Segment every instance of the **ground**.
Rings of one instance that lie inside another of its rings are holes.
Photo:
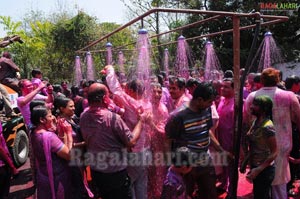
[[[33,191],[32,175],[31,174],[29,159],[28,159],[26,163],[18,169],[20,172],[19,176],[17,176],[17,178],[12,180],[12,182],[10,190],[10,199],[32,199]],[[238,189],[237,193],[238,199],[251,199],[253,198],[252,191],[252,184],[248,183],[248,182],[245,178],[245,174],[240,174],[239,177]],[[224,194],[220,195],[218,199],[223,199],[227,196],[225,192]],[[298,197],[292,198],[291,197],[288,199],[300,199],[299,195]],[[300,185],[300,181],[298,184]]]

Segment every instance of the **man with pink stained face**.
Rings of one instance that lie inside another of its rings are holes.
[[[246,100],[244,104],[244,119],[247,124],[250,124],[252,120],[251,116],[250,107],[254,98],[261,95],[268,95],[272,100],[274,104],[273,109],[273,119],[276,131],[276,139],[279,153],[275,160],[275,177],[272,184],[272,198],[277,199],[287,198],[287,184],[291,179],[290,173],[288,159],[290,152],[292,148],[292,125],[291,121],[297,124],[298,128],[300,128],[300,105],[298,100],[294,93],[290,91],[286,91],[278,88],[277,85],[279,81],[279,71],[273,68],[267,68],[262,71],[261,77],[261,81],[264,86],[260,89],[254,92],[250,93]]]
[[[216,129],[218,140],[223,148],[233,154],[234,152],[234,146],[233,142],[234,138],[234,82],[232,78],[224,78],[222,82],[220,91],[221,95],[220,101],[218,105],[217,110],[219,117],[219,121],[217,129]],[[218,176],[220,183],[218,187],[219,192],[229,192],[231,186],[232,178],[232,171],[233,163],[232,161],[227,165],[222,166],[223,172]]]
[[[168,104],[168,109],[170,113],[180,107],[187,102],[189,102],[191,98],[186,95],[186,83],[184,78],[176,77],[174,76],[169,78],[169,92],[172,99],[173,100],[169,106]]]

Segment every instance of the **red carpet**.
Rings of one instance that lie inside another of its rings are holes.
[[[244,174],[239,173],[239,179],[238,183],[237,198],[240,199],[253,199],[252,188],[252,184],[251,184],[246,180],[245,176],[248,171]],[[299,180],[295,182],[294,185],[296,188],[297,190],[297,187],[299,191],[300,187],[300,180]],[[218,199],[225,199],[226,195],[226,193],[225,193],[221,195],[220,194]],[[300,199],[300,193],[298,196],[294,197],[289,197],[289,199]]]
[[[240,199],[251,199],[253,198],[252,189],[252,184],[251,184],[247,181],[245,177],[247,172],[244,174],[239,173],[239,179],[238,183],[237,198]],[[221,195],[220,194],[219,199],[225,199],[226,195],[226,193],[225,193]]]

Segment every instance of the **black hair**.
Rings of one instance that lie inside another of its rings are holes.
[[[253,79],[254,82],[256,83],[260,83],[261,82],[260,78],[261,80],[261,73],[256,73]]]
[[[169,78],[169,82],[170,86],[172,84],[176,84],[179,89],[184,89],[186,85],[186,83],[185,78],[173,76],[170,76]]]
[[[226,70],[224,74],[224,78],[233,78],[233,71],[231,70]]]
[[[60,111],[59,110],[62,106],[64,109],[67,105],[70,100],[71,102],[71,99],[63,96],[58,96],[60,97],[56,97],[54,100],[54,108],[56,111]]]
[[[6,51],[7,52],[3,52],[2,57],[4,57],[10,59],[11,59],[11,54],[10,53]]]
[[[217,92],[213,85],[211,84],[213,83],[207,82],[201,82],[201,84],[200,82],[194,91],[193,94],[193,99],[198,99],[196,98],[200,97],[204,100],[213,99],[217,96]]]
[[[131,81],[127,83],[127,88],[132,90],[133,91],[138,95],[140,96],[144,94],[145,88],[143,83],[141,83],[143,82],[137,79],[135,79],[131,80]]]
[[[289,90],[292,88],[293,84],[296,84],[300,82],[300,80],[299,76],[294,75],[290,75],[292,76],[287,77],[285,81],[285,85],[286,89],[290,89]]]
[[[201,82],[199,81],[198,80],[194,78],[191,78],[187,80],[186,85],[187,88],[191,87],[196,86]]]
[[[31,115],[31,122],[34,126],[38,126],[40,124],[40,120],[41,118],[45,118],[48,113],[50,109],[45,106],[41,105],[37,105],[39,106],[35,106],[32,110]]]
[[[164,77],[160,74],[157,75],[158,83],[161,83],[159,84],[164,85]]]
[[[34,100],[30,102],[30,112],[32,112],[33,108],[37,106],[46,106],[46,102],[41,100]]]
[[[37,77],[35,76],[43,73],[39,70],[41,69],[33,69],[31,72],[32,77]]]
[[[71,92],[73,97],[75,97],[75,96],[80,94],[79,89],[80,88],[76,85],[73,85],[71,88]]]
[[[227,81],[231,82],[231,87],[234,88],[234,82],[233,78],[225,78],[224,77],[223,82]]]
[[[62,92],[62,90],[61,85],[57,84],[52,85],[53,87],[53,91],[57,93],[58,92]]]

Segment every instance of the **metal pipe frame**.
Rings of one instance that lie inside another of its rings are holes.
[[[263,19],[268,19],[273,21],[273,23],[277,23],[285,21],[289,20],[288,19],[288,17],[284,16],[262,15],[261,16],[259,12],[253,13],[237,13],[233,12],[215,11],[196,10],[194,9],[180,9],[160,8],[153,8],[136,18],[116,29],[110,33],[92,42],[86,46],[76,51],[76,53],[85,53],[91,47],[104,40],[108,38],[114,34],[139,21],[143,22],[143,18],[144,18],[151,14],[156,12],[175,13],[197,14],[208,15],[218,15],[207,19],[208,20],[204,19],[206,21],[205,22],[213,20],[215,20],[215,18],[220,18],[216,16],[243,17],[258,17],[258,16]],[[178,30],[178,28],[173,30],[153,36],[151,37],[159,36],[159,35],[168,33],[173,32]],[[196,22],[191,24],[186,25],[185,29],[186,28],[200,23],[200,20],[199,23]],[[252,28],[256,25],[245,28]],[[181,27],[182,30],[185,27]],[[202,22],[204,20],[201,20],[201,24]],[[207,36],[211,36],[213,35],[209,35]]]

